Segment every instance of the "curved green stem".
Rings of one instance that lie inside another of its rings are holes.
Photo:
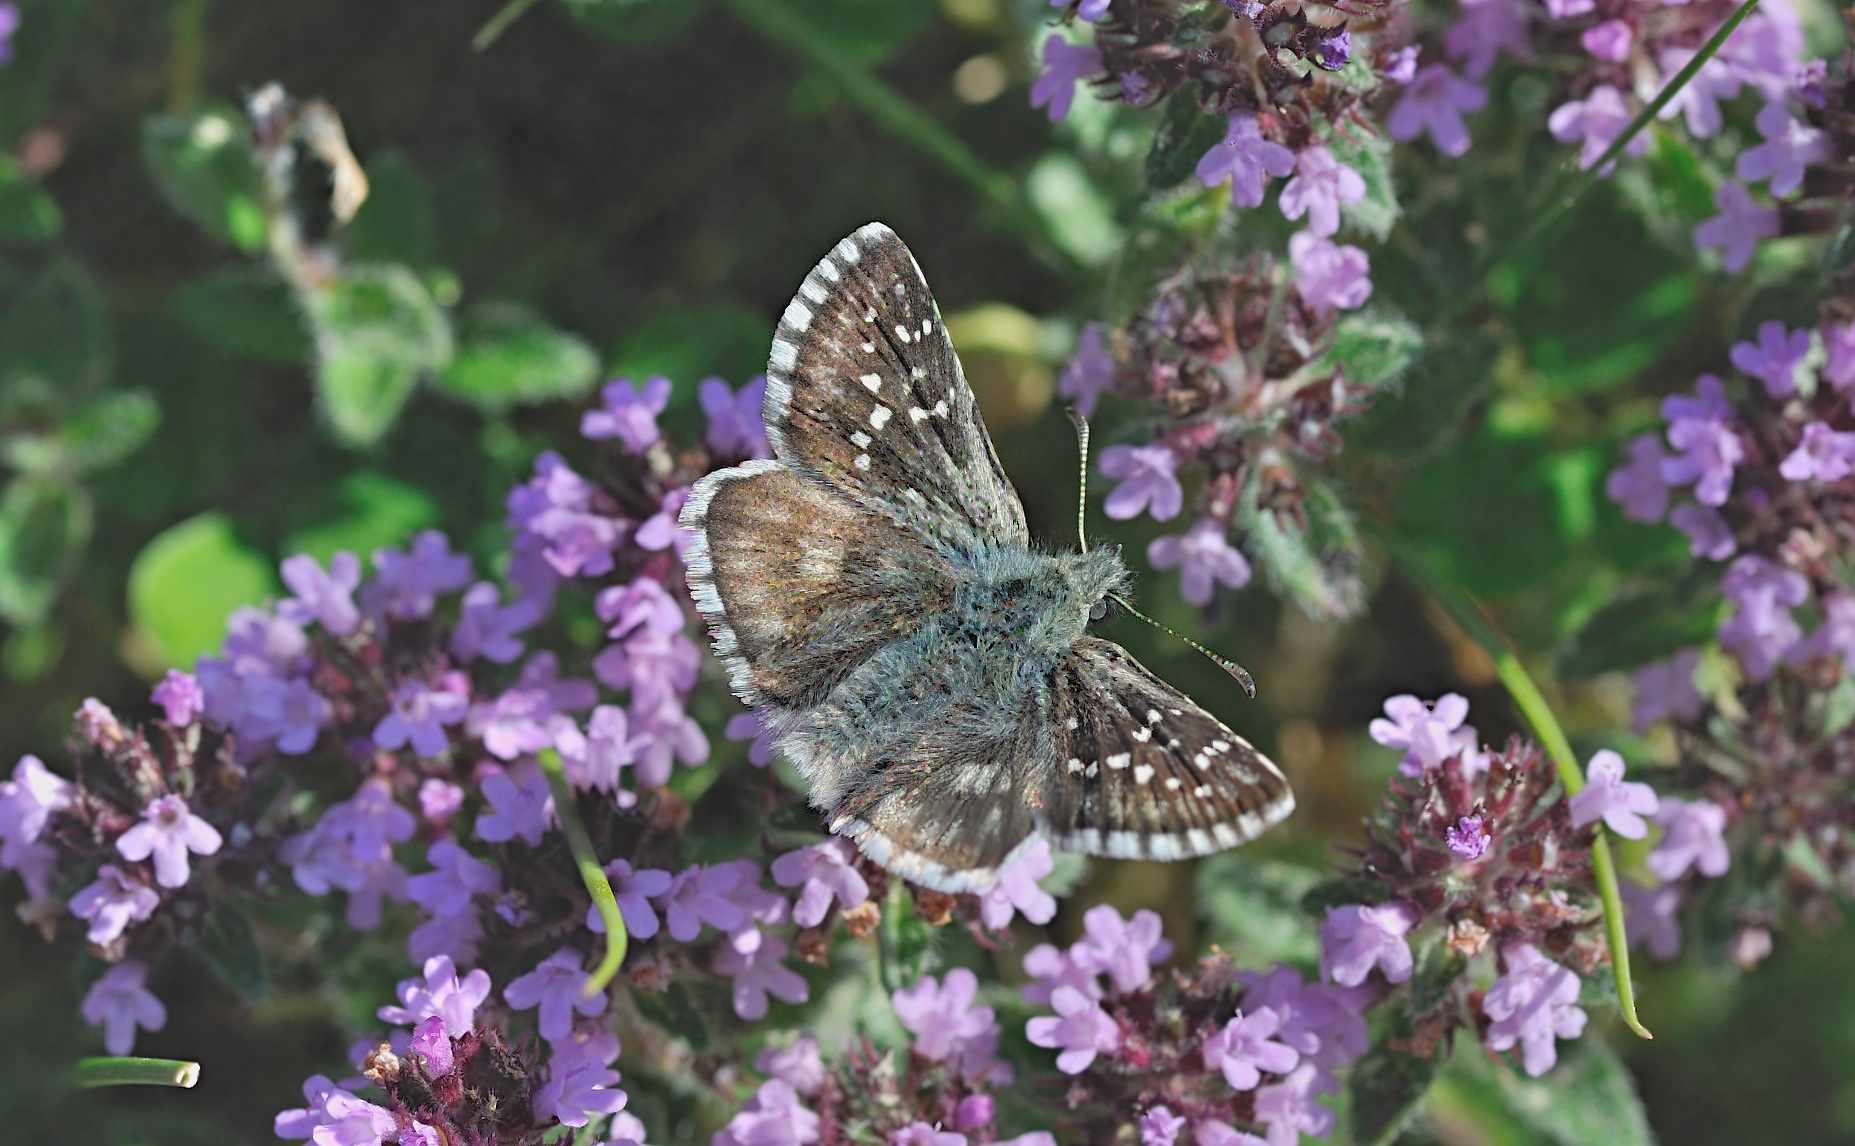
[[[557,751],[549,748],[538,755],[539,764],[552,792],[557,817],[581,877],[606,928],[607,943],[604,955],[584,986],[584,993],[589,997],[604,991],[617,974],[627,952],[628,935],[613,892],[578,813],[577,802]]]
[[[511,25],[531,8],[537,0],[509,0],[509,2],[486,22],[472,38],[472,49],[479,52],[487,50],[502,34]]]
[[[1401,570],[1447,610],[1453,619],[1494,659],[1497,676],[1552,759],[1568,798],[1584,787],[1584,775],[1568,739],[1546,699],[1507,641],[1497,632],[1467,595],[1431,568],[1410,546],[1380,528],[1370,530],[1391,555]],[[1605,927],[1621,1015],[1627,1027],[1644,1039],[1654,1038],[1637,1016],[1631,979],[1625,921],[1616,868],[1608,840],[1608,828],[1600,825],[1593,838],[1593,871],[1605,918]]]
[[[137,1057],[88,1057],[79,1061],[73,1073],[75,1084],[84,1088],[123,1085],[152,1085],[191,1088],[198,1083],[201,1068],[199,1062]]]

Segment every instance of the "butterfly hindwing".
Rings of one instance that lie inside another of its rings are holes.
[[[1046,830],[1058,848],[1119,858],[1170,860],[1215,853],[1250,841],[1294,811],[1293,795],[1279,769],[1245,740],[1175,688],[1156,677],[1116,643],[1085,636],[1059,666],[1053,681],[1054,718],[1060,726]]]
[[[839,243],[816,265],[782,316],[771,350],[763,418],[777,457],[943,543],[958,546],[1029,542],[1022,507],[997,457],[926,281],[908,249],[888,227],[873,222]]]

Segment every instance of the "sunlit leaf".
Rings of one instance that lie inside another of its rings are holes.
[[[580,337],[557,329],[523,306],[507,303],[486,303],[472,309],[465,319],[456,355],[437,377],[442,387],[487,410],[502,410],[512,406],[574,397],[589,390],[599,378],[599,363],[596,351]]]
[[[264,215],[260,203],[259,180],[243,118],[230,110],[215,109],[193,116],[154,115],[144,122],[142,137],[144,161],[154,182],[175,209],[215,235],[251,252],[260,248],[264,241]]]
[[[128,575],[128,617],[167,665],[189,665],[200,655],[218,648],[225,634],[227,617],[239,606],[259,604],[278,588],[269,562],[239,541],[227,516],[212,512],[179,523],[152,539],[135,558]]]

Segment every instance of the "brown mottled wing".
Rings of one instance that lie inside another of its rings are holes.
[[[1174,860],[1222,851],[1250,841],[1294,811],[1293,795],[1279,769],[1245,740],[1176,689],[1157,678],[1116,643],[1087,636],[1059,664],[1053,683],[1059,742],[1045,831],[1056,846],[1070,851],[1132,859]]]
[[[831,490],[774,460],[760,460],[710,474],[697,482],[681,514],[681,524],[697,534],[685,557],[690,591],[713,633],[715,650],[729,670],[734,691],[745,703],[800,708],[818,703],[836,683],[888,643],[909,633],[923,617],[947,608],[954,590],[944,562],[906,529],[888,518],[862,511]]]
[[[813,269],[782,316],[771,350],[763,417],[776,457],[943,543],[969,549],[980,543],[1029,542],[1021,503],[1001,467],[928,286],[908,249],[889,228],[872,222],[837,244]]]

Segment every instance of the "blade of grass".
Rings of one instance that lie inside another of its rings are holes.
[[[84,1088],[125,1085],[153,1085],[186,1088],[193,1088],[198,1082],[201,1068],[199,1062],[138,1057],[88,1057],[79,1061],[73,1073],[75,1084]]]
[[[539,754],[538,759],[553,796],[556,815],[580,875],[606,928],[606,951],[584,986],[584,994],[590,997],[604,991],[616,975],[627,953],[628,935],[613,892],[578,813],[577,802],[565,774],[560,754],[549,748]]]

